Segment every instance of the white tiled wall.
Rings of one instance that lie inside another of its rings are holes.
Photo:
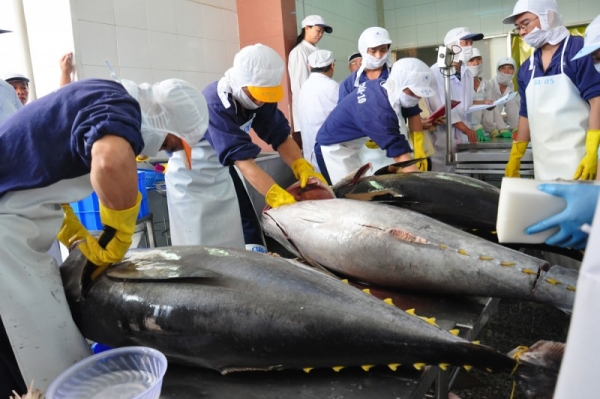
[[[140,82],[154,82],[167,78],[181,78],[189,81],[201,89],[221,77],[224,71],[232,65],[234,55],[239,49],[239,39],[237,23],[237,8],[235,0],[205,0],[201,1],[181,0],[72,0],[75,35],[78,41],[76,48],[78,54],[79,78],[109,77],[103,61],[107,58],[121,77]]]

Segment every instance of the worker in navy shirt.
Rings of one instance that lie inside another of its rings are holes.
[[[557,178],[590,180],[595,178],[597,170],[598,147],[600,143],[600,75],[596,72],[592,59],[588,57],[571,60],[583,46],[584,38],[570,35],[562,23],[563,19],[554,0],[518,0],[512,14],[502,21],[506,24],[515,24],[515,31],[536,51],[521,66],[517,78],[521,103],[518,131],[504,175],[511,177],[519,177],[520,161],[530,140],[532,144],[535,178],[541,180],[552,180]]]
[[[0,125],[0,212],[0,315],[13,353],[0,352],[0,364],[8,365],[0,377],[0,389],[16,382],[12,389],[23,391],[23,380],[29,382],[33,379],[43,392],[56,376],[73,364],[91,353],[88,345],[73,322],[63,289],[58,268],[54,259],[46,253],[56,237],[67,246],[76,245],[97,268],[92,275],[94,279],[110,264],[122,260],[131,243],[141,199],[138,192],[136,154],[153,156],[161,149],[178,151],[195,144],[204,134],[207,124],[206,103],[201,93],[187,82],[171,79],[156,84],[138,86],[130,82],[119,83],[105,80],[85,80],[70,84],[29,104]],[[86,198],[94,189],[100,201],[100,212],[107,243],[104,248],[81,224],[68,204]],[[15,372],[15,358],[21,373]],[[11,392],[1,391],[5,398]]]
[[[202,140],[193,150],[194,168],[189,171],[182,168],[180,156],[174,156],[170,159],[166,174],[167,194],[172,242],[176,245],[207,245],[244,248],[247,243],[249,249],[263,252],[262,242],[245,243],[236,191],[228,168],[234,164],[242,175],[260,194],[265,195],[266,203],[273,207],[295,202],[294,197],[281,187],[263,170],[256,164],[255,159],[260,152],[260,147],[252,142],[249,132],[251,128],[280,154],[283,161],[290,166],[303,187],[311,175],[325,181],[302,156],[299,147],[291,137],[289,124],[282,112],[278,110],[277,103],[283,96],[281,81],[284,70],[283,60],[274,50],[261,44],[244,47],[235,57],[233,67],[227,71],[222,79],[206,87],[204,91],[209,110],[209,124],[206,140]]]
[[[407,138],[407,131],[404,119],[408,117],[408,123],[414,138],[414,148],[417,156],[424,156],[422,122],[420,116],[421,110],[417,105],[420,98],[433,96],[435,92],[430,85],[433,79],[433,74],[428,66],[416,58],[404,58],[395,63],[387,81],[379,79],[366,81],[360,84],[356,91],[347,96],[331,113],[317,133],[315,151],[320,169],[327,176],[331,183],[335,184],[353,171],[370,161],[374,171],[393,162],[400,162],[412,159],[411,148]],[[408,172],[417,170],[417,166],[413,165],[403,170]]]
[[[386,29],[379,27],[369,27],[360,36],[358,42],[358,48],[362,58],[360,67],[340,83],[338,104],[340,103],[345,97],[356,89],[360,84],[369,80],[378,79],[387,79],[389,75],[389,65],[391,65],[389,50],[392,42],[389,33]]]

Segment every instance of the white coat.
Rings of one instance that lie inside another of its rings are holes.
[[[494,130],[512,130],[518,126],[520,103],[520,97],[517,93],[517,96],[507,103],[497,106],[492,110],[483,110],[482,125],[487,132],[491,132]],[[502,92],[499,84],[496,78],[492,78],[488,83],[492,102],[495,101],[507,94],[514,92],[514,85],[511,81]],[[502,116],[502,111],[504,110],[506,114],[506,122]]]
[[[0,124],[2,123],[23,106],[18,97],[13,87],[2,79],[0,79]]]
[[[291,50],[288,59],[288,68],[290,83],[292,94],[292,117],[294,132],[301,132],[301,125],[299,107],[300,100],[299,99],[301,87],[309,77],[310,73],[310,70],[308,62],[308,56],[319,49],[315,46],[304,40]]]
[[[303,155],[313,166],[318,172],[319,169],[314,152],[315,141],[317,133],[327,117],[336,106],[338,101],[339,91],[339,84],[335,81],[322,73],[315,72],[310,74],[310,76],[301,88],[299,99],[300,117],[300,122],[303,127],[301,132],[303,148]]]
[[[480,78],[480,82],[479,87],[475,91],[473,83],[473,95],[472,97],[473,101],[479,101],[490,100],[491,96],[490,83],[484,79]],[[479,110],[468,114],[470,121],[470,126],[475,130],[482,125],[483,110]]]
[[[450,79],[451,99],[462,102],[451,111],[451,125],[461,121],[471,128],[468,116],[465,111],[472,106],[473,88],[473,76],[470,70],[463,64],[461,68],[461,77],[460,81],[454,74]],[[455,165],[446,165],[446,124],[437,126],[433,132],[430,132],[430,137],[435,149],[435,154],[431,157],[432,163],[432,170],[439,172],[448,172],[452,173],[455,169]],[[430,112],[433,112],[445,104],[445,95],[444,76],[441,74],[438,66],[435,63],[431,68],[435,78],[435,83],[432,84],[436,91],[436,95],[426,99]],[[458,129],[453,126],[452,131],[453,149],[456,150],[456,144],[468,143],[467,136]]]

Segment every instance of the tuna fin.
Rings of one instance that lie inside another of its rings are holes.
[[[363,289],[362,291],[370,295],[371,295],[370,289],[366,288],[367,289]]]
[[[384,299],[384,302],[390,305],[394,306],[394,304],[392,300],[392,298],[388,298]]]
[[[371,368],[375,366],[376,365],[364,365],[360,367],[363,369],[363,370],[368,372]]]
[[[129,280],[154,280],[158,281],[162,280],[179,279],[215,278],[220,276],[219,274],[211,271],[205,270],[198,266],[188,267],[174,263],[158,262],[153,262],[135,263],[131,261],[124,261],[110,268],[106,271],[106,275],[114,279]]]
[[[449,330],[449,333],[453,335],[458,336],[458,335],[460,331],[459,329],[451,329],[453,330]]]
[[[392,371],[396,371],[399,366],[401,366],[401,364],[391,363],[393,364],[388,364],[388,366]]]
[[[529,348],[519,347],[512,351],[507,355],[516,357],[518,364],[514,371],[515,378],[525,393],[528,398],[552,398],[564,352],[565,344],[556,342],[546,341],[539,341]]]
[[[310,367],[306,367],[308,368],[303,368],[303,371],[306,373],[308,373],[314,368]]]
[[[332,188],[334,192],[339,189],[345,187],[351,186],[357,183],[368,171],[372,169],[372,163],[368,163],[353,171],[348,175],[343,178],[338,182]]]
[[[480,341],[479,340],[475,340],[471,342],[473,343],[472,344],[476,345],[480,345]]]
[[[443,371],[448,370],[446,369],[450,366],[449,365],[448,363],[440,363],[439,365],[440,369],[445,370]]]
[[[425,317],[417,316],[421,319],[430,324],[434,326],[439,327],[435,322],[436,320],[436,318],[434,317],[429,318]]]
[[[425,366],[427,365],[424,363],[414,363],[413,366],[415,369],[420,370]]]
[[[409,309],[405,311],[407,313],[411,315],[412,315],[416,316],[415,309],[413,308],[411,309]]]
[[[473,367],[472,365],[463,365],[463,366],[466,371],[470,371]]]
[[[421,162],[426,158],[417,158],[411,160],[395,163],[384,167],[374,172],[375,177],[376,176],[390,174],[395,174],[402,171],[401,169],[415,164]]]
[[[349,280],[347,279],[342,279],[341,281],[346,284],[349,284]]]
[[[338,372],[344,368],[346,366],[336,366],[332,367],[335,372]]]

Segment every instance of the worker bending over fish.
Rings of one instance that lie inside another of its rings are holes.
[[[132,241],[141,199],[138,193],[136,155],[154,156],[160,150],[181,151],[188,160],[191,148],[204,136],[208,121],[206,101],[200,92],[189,83],[174,78],[152,85],[91,79],[70,84],[33,102],[9,118],[0,128],[0,250],[0,314],[3,324],[0,333],[0,397],[8,397],[13,389],[25,393],[24,381],[33,380],[43,392],[56,376],[73,364],[91,354],[88,344],[74,324],[65,296],[58,268],[54,259],[46,253],[56,237],[67,246],[78,244],[80,250],[97,268],[91,278],[97,277],[110,264],[122,260]],[[98,194],[104,231],[98,240],[89,234],[68,204],[88,197],[93,190]]]
[[[255,161],[261,150],[259,146],[253,143],[249,134],[251,128],[280,154],[283,161],[292,168],[295,176],[303,187],[312,175],[324,181],[322,175],[314,171],[312,165],[302,157],[301,150],[290,135],[290,126],[284,115],[276,106],[283,97],[281,82],[284,70],[284,62],[274,50],[261,44],[244,47],[235,57],[233,65],[220,80],[209,85],[202,91],[208,102],[209,125],[205,140],[200,141],[192,150],[193,167],[190,171],[184,168],[181,156],[176,154],[170,160],[166,175],[167,193],[172,243],[176,245],[190,245],[223,246],[243,249],[245,245],[237,197],[229,166],[235,165],[248,182],[260,193],[265,196],[266,202],[273,207],[295,202],[294,197],[276,183]],[[262,240],[262,233],[258,227],[258,232]]]
[[[426,157],[423,148],[423,132],[420,114],[421,110],[417,105],[420,98],[433,96],[435,92],[430,85],[433,79],[433,74],[428,66],[416,58],[403,58],[394,64],[387,80],[377,79],[361,82],[357,89],[345,97],[331,113],[317,133],[315,151],[321,172],[327,173],[331,183],[335,184],[341,179],[368,162],[372,163],[374,171],[391,163],[412,160],[410,144],[407,139],[406,118],[414,137],[414,145],[415,157]],[[418,171],[416,164],[404,169],[404,171]],[[423,164],[421,170],[427,170],[427,165]]]

